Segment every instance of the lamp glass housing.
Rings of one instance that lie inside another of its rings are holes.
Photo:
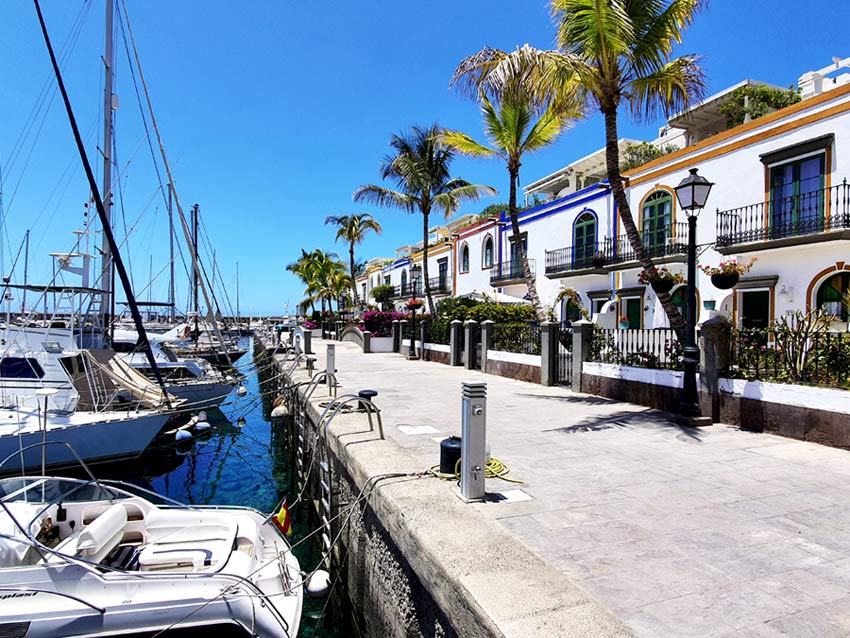
[[[713,184],[704,177],[697,174],[698,169],[692,168],[688,176],[683,179],[675,189],[679,204],[689,217],[698,215],[700,210],[704,207],[706,203]]]

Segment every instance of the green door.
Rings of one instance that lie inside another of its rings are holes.
[[[626,314],[628,318],[629,329],[641,329],[642,307],[642,300],[639,298],[628,298],[626,301]]]
[[[741,293],[741,308],[740,313],[741,327],[747,329],[765,329],[769,327],[770,321],[770,291],[745,291]]]

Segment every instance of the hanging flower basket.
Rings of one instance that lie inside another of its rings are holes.
[[[655,293],[659,294],[668,293],[672,290],[673,286],[677,283],[671,279],[657,279],[650,282],[651,287]]]
[[[415,298],[411,298],[406,305],[407,309],[412,310],[417,310],[423,307],[423,301]]]
[[[711,275],[711,282],[716,288],[724,290],[733,288],[738,282],[740,277],[740,273],[719,273]]]

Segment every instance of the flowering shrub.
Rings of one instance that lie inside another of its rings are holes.
[[[407,313],[367,311],[363,316],[363,329],[370,332],[377,337],[384,337],[391,336],[392,332],[392,321],[404,319],[408,317]]]
[[[301,327],[307,330],[312,330],[317,328],[318,326],[317,324],[313,322],[308,320],[309,321],[304,321],[301,325]]]
[[[710,276],[722,274],[725,275],[731,275],[736,274],[741,275],[750,271],[757,258],[751,258],[748,263],[738,263],[735,259],[720,262],[718,266],[701,265],[697,266],[707,275]]]
[[[665,267],[655,268],[649,270],[643,270],[638,277],[638,282],[644,285],[649,285],[654,281],[671,281],[675,284],[682,284],[685,280],[684,275],[680,272],[674,273]]]

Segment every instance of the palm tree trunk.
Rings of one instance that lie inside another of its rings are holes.
[[[359,302],[356,283],[355,270],[354,245],[354,242],[350,242],[350,246],[349,250],[350,256],[351,286],[352,294],[352,300],[354,308],[359,307]]]
[[[512,238],[523,269],[523,274],[528,290],[528,294],[538,320],[542,322],[546,320],[546,316],[542,309],[541,302],[536,288],[536,284],[530,268],[525,248],[521,238],[521,234],[518,219],[518,212],[516,204],[518,175],[519,167],[509,167],[510,180],[509,199],[509,214],[512,230]]]
[[[619,153],[616,108],[604,109],[606,140],[606,167],[609,180],[620,217],[628,239],[637,259],[645,271],[655,267],[644,245],[631,213],[630,207],[624,190],[619,168]],[[675,329],[680,340],[684,343],[684,331],[686,327],[686,323],[678,309],[673,303],[671,296],[667,293],[657,293],[658,298],[669,320],[671,327]]]
[[[423,289],[427,302],[429,311],[432,316],[436,314],[429,283],[428,258],[429,222],[428,224],[430,210],[424,207],[422,211],[423,219],[423,263],[422,267]]]

